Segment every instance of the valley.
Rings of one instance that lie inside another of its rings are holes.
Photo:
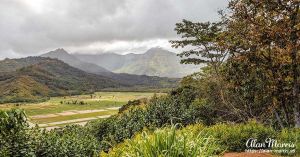
[[[145,98],[150,99],[155,93],[147,92],[96,92],[96,93],[85,95],[80,95],[57,97],[52,97],[47,101],[39,103],[12,103],[4,104],[0,105],[0,110],[9,110],[15,108],[24,109],[29,118],[30,124],[33,127],[36,123],[40,128],[52,129],[58,127],[64,126],[70,124],[75,124],[84,125],[89,121],[101,118],[106,118],[110,116],[118,113],[120,107],[124,105],[129,101]],[[166,93],[156,93],[156,95],[163,95]]]

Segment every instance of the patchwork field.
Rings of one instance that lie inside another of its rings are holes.
[[[106,118],[118,112],[119,107],[125,104],[130,100],[133,100],[143,98],[148,98],[152,97],[155,93],[143,92],[98,92],[93,94],[87,95],[82,95],[59,97],[54,97],[49,100],[45,102],[40,103],[8,104],[4,104],[0,105],[0,110],[7,110],[13,108],[20,108],[24,109],[26,113],[29,117],[30,122],[32,126],[36,125],[36,124],[43,128],[51,129],[56,127],[63,126],[69,124],[78,124],[83,125],[87,123],[88,121],[100,118]],[[157,93],[157,95],[161,95],[164,93]]]

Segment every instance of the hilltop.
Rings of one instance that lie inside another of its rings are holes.
[[[92,63],[85,62],[80,60],[76,57],[70,54],[62,48],[60,48],[53,51],[51,51],[42,55],[41,56],[41,57],[45,57],[54,58],[61,60],[69,65],[77,68],[90,73],[95,73],[97,74],[105,72],[111,72],[106,69],[102,67]]]

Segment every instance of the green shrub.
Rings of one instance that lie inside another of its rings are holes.
[[[92,122],[86,127],[75,125],[49,131],[42,131],[38,128],[29,128],[27,122],[26,115],[23,110],[0,111],[0,156],[93,156],[97,155],[99,151],[108,152],[111,147],[116,146],[109,154],[116,156],[124,153],[131,153],[134,157],[137,153],[144,154],[149,153],[153,155],[171,156],[175,155],[186,156],[193,156],[185,152],[192,152],[199,150],[201,156],[216,154],[221,154],[224,150],[231,151],[244,151],[246,148],[246,141],[250,138],[254,138],[260,141],[270,138],[283,142],[294,143],[299,153],[299,139],[300,129],[285,129],[278,131],[271,128],[255,122],[251,122],[244,124],[220,124],[209,126],[201,124],[187,125],[194,121],[185,121],[184,116],[188,117],[187,113],[192,113],[188,107],[175,111],[165,107],[172,105],[167,103],[171,99],[164,96],[164,98],[152,100],[151,104],[159,111],[158,114],[151,115],[153,111],[150,112],[148,107],[142,107],[132,108],[118,115],[113,116],[109,118]],[[159,129],[152,134],[154,129],[172,124],[172,115],[179,116],[179,111],[183,111],[183,118],[179,118],[174,120],[181,122],[183,129],[175,131],[175,127],[171,128]],[[142,130],[148,129],[146,133],[139,134]],[[180,102],[180,99],[171,98],[176,101]],[[136,136],[133,140],[125,140]],[[138,145],[142,149],[137,149]],[[167,113],[167,116],[162,115]],[[123,144],[118,144],[125,141]]]
[[[135,109],[131,109],[127,111],[122,114],[113,116],[109,118],[105,119],[100,119],[96,121],[90,122],[87,126],[92,134],[95,135],[100,142],[101,144],[101,150],[105,150],[106,151],[112,146],[123,141],[125,139],[131,138],[133,135],[141,131],[147,124],[147,120],[145,120],[145,113],[143,109],[137,108]]]
[[[194,109],[191,104],[195,97],[194,89],[190,87],[182,87],[184,88],[179,88],[173,91],[167,96],[158,97],[154,97],[150,100],[148,104],[144,106],[131,107],[120,114],[111,117],[107,119],[94,121],[88,124],[88,127],[101,143],[101,150],[108,151],[108,149],[118,143],[122,142],[126,139],[131,138],[137,133],[143,130],[143,128],[158,128],[163,127],[169,125],[173,123],[179,123],[183,125],[193,124],[197,122],[197,118],[194,113]]]
[[[276,136],[276,131],[270,127],[266,127],[261,124],[254,122],[248,122],[250,123],[242,124],[220,124],[211,126],[203,129],[203,131],[211,135],[217,139],[219,140],[220,144],[221,145],[225,147],[228,151],[235,151],[240,152],[245,150],[246,148],[246,143],[249,138],[254,138],[258,140],[258,142],[262,142],[266,140],[264,139],[271,138],[275,138]]]
[[[90,135],[88,131],[83,127],[77,125],[73,125],[71,126],[67,126],[63,128],[50,131],[49,132],[45,131],[41,133],[39,143],[37,147],[37,151],[36,152],[37,156],[46,156],[44,157],[50,156],[48,157],[57,156],[70,156],[74,157],[89,156],[94,156],[99,153],[98,152],[100,148],[97,140],[94,136]]]
[[[0,156],[32,156],[34,155],[35,145],[35,141],[33,137],[31,135],[31,130],[29,129],[25,112],[23,110],[13,109],[14,110],[6,111],[0,111]]]
[[[175,127],[170,128],[158,129],[155,131],[143,131],[142,133],[138,134],[132,139],[128,139],[112,148],[107,155],[104,151],[100,154],[103,156],[151,156],[161,156],[165,157],[170,156],[194,156],[193,152],[197,151],[199,156],[205,156],[220,155],[224,152],[243,152],[247,149],[256,149],[254,148],[247,148],[246,145],[247,140],[251,138],[256,139],[258,143],[262,143],[269,138],[277,140],[279,143],[286,142],[296,144],[296,151],[299,155],[299,139],[300,129],[286,129],[279,131],[277,131],[270,127],[265,126],[256,122],[252,121],[244,124],[219,124],[211,126],[207,126],[200,124],[190,125],[175,131]],[[273,150],[275,149],[266,147],[264,148],[256,148],[259,149]],[[294,153],[291,154],[281,153],[281,155],[298,155]]]
[[[300,136],[299,138],[300,133],[300,129],[291,129],[275,130],[272,128],[253,121],[247,123],[243,124],[219,124],[210,126],[206,126],[199,124],[187,126],[184,130],[197,133],[201,133],[209,135],[215,138],[219,145],[221,150],[226,150],[230,152],[244,152],[247,148],[246,143],[249,138],[257,139],[257,143],[264,143],[266,139],[270,138],[275,140],[279,143],[292,143],[296,145],[296,151],[299,155],[299,151],[300,143],[299,145]],[[281,155],[296,155],[293,153],[281,153]],[[264,149],[270,150],[274,150],[274,148],[270,148],[269,149],[267,145]],[[286,147],[282,149],[290,149]],[[255,149],[254,147],[249,149]],[[293,147],[289,150],[294,149]]]
[[[119,113],[121,113],[127,110],[132,107],[137,106],[139,106],[147,103],[147,98],[143,98],[139,99],[130,101],[130,99],[127,104],[123,105],[119,110]]]
[[[280,143],[291,143],[295,144],[295,148],[289,148],[286,150],[291,151],[293,149],[295,149],[296,153],[296,155],[300,156],[300,130],[299,128],[297,129],[284,129],[280,131],[277,135],[276,140]],[[279,154],[283,155],[295,155],[292,153],[286,153],[285,154],[284,152]]]
[[[92,156],[97,155],[100,149],[97,139],[85,128],[77,125],[69,126],[59,129],[48,131],[43,131],[38,128],[29,128],[25,112],[22,110],[18,110],[14,109],[9,111],[0,111],[0,156],[12,156],[16,157],[39,156],[51,157],[56,156]]]

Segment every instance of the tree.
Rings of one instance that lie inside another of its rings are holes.
[[[195,23],[185,20],[181,23],[176,24],[175,31],[182,36],[181,40],[170,41],[175,48],[181,47],[192,48],[182,52],[179,56],[188,58],[183,59],[181,63],[190,64],[195,64],[206,63],[214,69],[214,71],[209,78],[213,81],[219,82],[222,104],[229,109],[232,108],[233,113],[237,115],[242,115],[247,119],[252,118],[266,122],[271,117],[271,122],[281,127],[289,126],[300,127],[300,115],[299,111],[300,107],[300,58],[299,56],[300,44],[299,38],[300,34],[300,22],[299,0],[231,0],[228,7],[228,14],[223,13],[221,22],[209,23]]]
[[[172,47],[177,48],[181,47],[182,48],[188,47],[189,49],[179,54],[180,57],[188,57],[181,60],[181,63],[186,64],[196,64],[207,63],[214,68],[216,74],[220,73],[219,72],[219,68],[221,64],[225,59],[228,52],[220,47],[218,42],[219,37],[222,35],[224,27],[224,22],[217,22],[213,23],[209,22],[201,23],[194,23],[187,20],[183,20],[182,23],[177,23],[175,30],[178,34],[182,36],[182,40],[174,40],[170,41],[172,45]]]
[[[231,52],[235,57],[231,58],[229,62],[231,70],[230,76],[236,88],[240,90],[247,89],[247,92],[255,92],[254,97],[262,94],[269,99],[264,101],[264,107],[271,111],[276,118],[278,123],[281,127],[293,125],[298,128],[300,127],[300,119],[299,110],[300,106],[299,83],[299,69],[300,61],[299,55],[300,43],[299,39],[300,33],[300,19],[299,0],[279,0],[275,1],[267,0],[232,0],[229,5],[232,14],[227,17],[228,22],[227,25],[226,41],[223,46]],[[238,68],[241,72],[236,72]],[[248,88],[251,83],[251,88]],[[259,87],[263,88],[262,91]],[[255,77],[249,77],[255,75]]]
[[[247,113],[244,107],[237,103],[238,105],[234,104],[230,99],[233,93],[228,93],[228,84],[225,79],[222,73],[222,70],[227,59],[234,55],[231,50],[227,47],[229,42],[226,42],[228,33],[227,28],[228,19],[223,11],[219,11],[219,15],[221,15],[221,20],[218,22],[206,22],[202,23],[183,20],[182,23],[177,23],[175,30],[177,34],[181,35],[182,40],[176,40],[170,41],[173,47],[178,48],[185,48],[188,49],[179,54],[180,57],[182,57],[181,63],[186,64],[196,64],[206,63],[209,70],[203,73],[202,78],[197,78],[199,75],[188,76],[190,81],[201,80],[201,82],[198,87],[200,89],[204,89],[200,86],[207,86],[203,88],[208,90],[199,93],[210,93],[208,94],[202,94],[201,98],[208,100],[210,106],[206,106],[212,109],[214,113],[219,113],[215,116],[223,117],[220,119],[227,120],[232,120],[240,122],[245,122],[251,117],[246,114]],[[208,79],[208,81],[203,81],[203,79]],[[183,81],[187,81],[186,77]],[[206,98],[202,97],[206,95]],[[235,116],[237,118],[231,118]]]
[[[226,25],[225,21],[216,22],[210,23],[212,22],[206,22],[202,23],[196,22],[195,23],[187,20],[183,20],[182,23],[177,23],[176,26],[175,31],[177,31],[177,34],[181,35],[182,40],[174,40],[170,41],[172,45],[172,47],[177,48],[181,47],[182,48],[187,48],[188,50],[182,52],[178,55],[183,58],[181,61],[182,64],[195,64],[197,65],[203,63],[207,64],[213,68],[212,78],[213,78],[220,88],[217,92],[220,94],[221,98],[223,104],[227,104],[223,88],[223,83],[222,77],[220,73],[220,68],[228,55],[227,49],[223,49],[220,45],[221,44],[220,40],[223,34]],[[219,11],[220,15],[223,15],[222,11]]]

